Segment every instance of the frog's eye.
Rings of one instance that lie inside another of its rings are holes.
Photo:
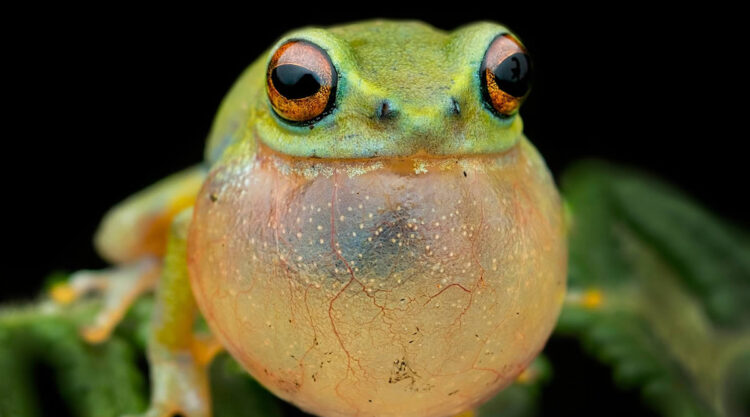
[[[486,102],[498,113],[503,116],[509,116],[515,113],[529,92],[531,76],[531,61],[524,48],[513,36],[505,34],[497,37],[491,44],[486,53],[480,69],[480,76],[483,96]]]
[[[267,93],[275,112],[284,119],[294,122],[311,122],[323,116],[333,107],[338,76],[336,71],[325,51],[315,45],[305,41],[295,40],[286,43],[278,48],[271,59],[267,72]]]

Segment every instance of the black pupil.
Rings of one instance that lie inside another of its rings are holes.
[[[505,92],[515,97],[523,97],[528,91],[530,86],[531,66],[529,56],[521,52],[518,52],[508,57],[504,60],[494,69],[493,73],[498,87]]]
[[[320,90],[321,84],[320,79],[317,74],[307,68],[301,66],[290,64],[284,64],[278,66],[272,70],[272,81],[274,86],[279,93],[288,99],[299,99],[311,96],[315,94]]]

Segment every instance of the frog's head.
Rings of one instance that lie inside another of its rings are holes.
[[[419,155],[452,156],[504,152],[519,141],[522,129],[518,108],[528,92],[530,66],[524,47],[505,27],[491,23],[478,23],[450,32],[441,31],[422,23],[375,21],[324,29],[310,28],[294,31],[283,37],[243,75],[228,98],[214,128],[208,151],[208,159],[215,159],[229,144],[241,141],[259,141],[279,153],[297,157],[340,158],[365,158]]]

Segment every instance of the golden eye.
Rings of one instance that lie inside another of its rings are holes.
[[[337,73],[328,56],[324,51],[315,45],[306,41],[294,40],[286,43],[279,47],[272,57],[267,70],[267,91],[269,99],[276,113],[284,119],[294,122],[312,122],[327,114],[333,107],[337,82]]]
[[[531,61],[524,47],[514,38],[507,34],[496,38],[489,47],[486,53],[480,69],[480,76],[482,87],[482,93],[485,100],[498,114],[505,116],[510,116],[516,112],[529,92],[531,77]]]

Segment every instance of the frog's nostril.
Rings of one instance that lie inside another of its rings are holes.
[[[375,111],[375,115],[378,119],[383,120],[391,119],[395,118],[398,114],[398,110],[394,107],[393,103],[386,99],[379,102],[377,106]]]
[[[460,105],[458,101],[455,97],[451,97],[449,104],[449,114],[457,116],[461,114],[461,110]]]

